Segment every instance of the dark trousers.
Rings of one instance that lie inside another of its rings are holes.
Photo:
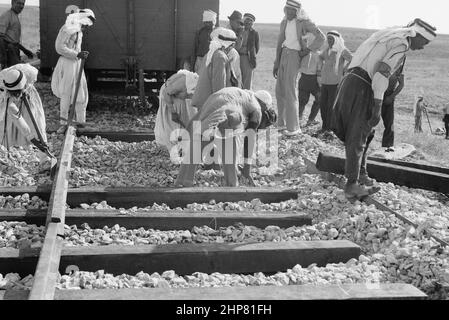
[[[0,39],[0,64],[5,68],[21,63],[20,55],[20,51],[18,47],[14,45],[8,43],[2,39]]]
[[[382,147],[385,148],[393,147],[394,145],[394,103],[395,105],[394,99],[392,104],[389,104],[383,103],[382,107],[382,111],[381,113],[385,129],[383,136],[382,143]]]
[[[324,85],[324,83],[321,87],[321,101],[320,105],[321,113],[323,124],[322,131],[331,131],[331,125],[333,108],[337,93],[338,85]]]
[[[311,94],[315,100],[312,106],[308,121],[310,122],[314,121],[317,115],[320,110],[320,98],[321,94],[320,89],[317,78],[317,75],[312,75],[302,74],[299,83],[299,119],[302,120],[303,115],[305,108],[309,101]]]

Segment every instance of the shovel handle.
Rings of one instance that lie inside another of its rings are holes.
[[[75,92],[72,103],[69,110],[68,125],[72,125],[75,111],[75,108],[77,100],[81,82],[82,75],[84,70],[85,60],[84,58],[81,58],[81,61],[77,79],[76,84]]]

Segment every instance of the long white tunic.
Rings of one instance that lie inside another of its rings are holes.
[[[82,32],[70,34],[65,24],[60,30],[55,43],[56,52],[61,55],[55,68],[52,78],[51,86],[54,94],[61,99],[61,117],[68,117],[69,108],[75,92],[75,86],[81,62],[81,60],[77,58],[78,53],[81,52],[81,48],[83,36]],[[88,100],[88,90],[86,78],[84,72],[83,72],[79,91],[77,99],[77,105],[76,120],[80,122],[85,122],[85,119],[80,119],[78,117],[85,118],[85,109],[87,108]]]

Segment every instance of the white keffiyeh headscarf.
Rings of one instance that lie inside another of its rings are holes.
[[[89,9],[82,9],[72,14],[68,15],[65,25],[66,29],[69,34],[73,34],[81,31],[81,26],[84,25],[92,26],[93,24],[92,18],[94,21],[95,19],[95,15],[93,11]]]
[[[213,55],[216,51],[222,48],[227,48],[234,44],[237,39],[236,34],[232,30],[220,27],[213,30],[210,36],[211,40],[209,50],[206,57],[206,67],[211,63]]]
[[[336,56],[335,71],[338,75],[340,60],[343,52],[347,49],[345,45],[344,39],[338,31],[331,31],[326,35],[331,37],[334,39],[334,43],[331,49],[329,46],[328,42],[326,42],[326,46],[324,50],[328,50],[331,52],[336,52]]]
[[[375,33],[359,47],[354,56],[352,62],[353,65],[360,65],[368,56],[374,48],[378,43],[384,43],[394,39],[405,39],[409,37],[416,37],[417,33],[421,34],[425,38],[430,41],[435,40],[435,33],[436,29],[419,19],[412,22],[406,27],[394,27],[381,30]]]
[[[187,70],[182,69],[177,72],[179,74],[185,75],[186,81],[185,85],[186,85],[187,90],[187,94],[193,94],[195,91],[198,81],[199,77],[197,73],[191,72]]]

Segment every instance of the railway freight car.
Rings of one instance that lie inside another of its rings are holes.
[[[70,5],[75,5],[81,8],[90,8],[95,12],[97,20],[94,28],[90,29],[83,40],[83,50],[88,50],[90,54],[86,66],[86,72],[91,90],[105,92],[113,90],[116,94],[120,92],[129,95],[144,90],[148,96],[162,85],[166,78],[178,70],[192,56],[195,33],[202,24],[202,12],[207,9],[219,12],[219,0],[40,0],[41,72],[45,75],[50,75],[58,60],[58,55],[55,50],[55,40],[59,30],[66,20],[65,8]]]

